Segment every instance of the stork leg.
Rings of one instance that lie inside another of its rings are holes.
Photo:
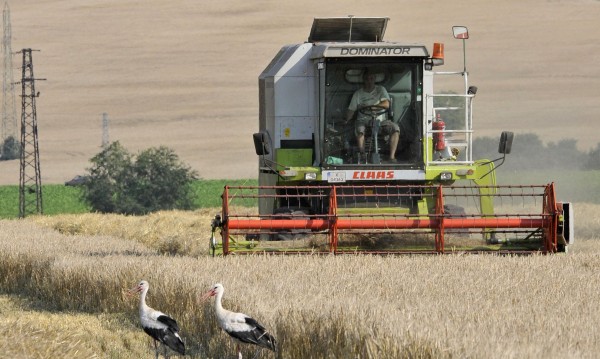
[[[154,345],[155,349],[155,358],[157,359],[159,358],[159,354],[158,350],[157,341],[155,340],[153,340]]]
[[[256,359],[261,351],[263,349],[259,347],[254,356],[253,359]]]
[[[239,344],[237,344],[236,347],[237,349],[238,359],[243,359],[242,356],[241,349]]]

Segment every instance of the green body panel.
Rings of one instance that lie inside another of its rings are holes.
[[[478,189],[480,196],[480,207],[483,214],[493,215],[494,211],[493,197],[496,180],[493,162],[486,160],[479,160],[473,166],[465,165],[457,165],[450,161],[446,164],[430,166],[426,169],[426,178],[421,185],[451,185],[458,181],[466,181],[470,184],[474,184]],[[279,178],[278,184],[291,186],[296,185],[307,185],[311,183],[316,184],[322,182],[321,169],[318,167],[300,167],[290,166],[285,169],[285,176]],[[436,203],[433,197],[426,196],[418,201],[413,213],[417,213],[427,215],[435,212]],[[401,208],[394,209],[360,208],[354,210],[358,213],[386,213],[390,211],[397,213],[404,213],[409,210]],[[310,150],[285,150],[284,155],[298,161],[303,158],[306,162]],[[453,181],[440,181],[440,174],[444,172],[448,172],[452,173]],[[305,180],[306,173],[316,173],[316,180],[310,181]],[[457,171],[467,173],[463,175],[456,175]],[[347,209],[349,212],[353,210]]]
[[[313,153],[312,149],[290,149],[278,148],[275,152],[276,156],[275,157],[277,162],[281,168],[277,168],[280,170],[283,169],[283,166],[288,167],[299,167],[308,166],[312,165],[312,157]]]

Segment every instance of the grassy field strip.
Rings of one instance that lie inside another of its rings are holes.
[[[524,185],[528,184],[542,185],[554,181],[557,194],[558,201],[573,202],[584,204],[600,204],[600,171],[536,171],[516,172],[508,171],[504,174],[501,166],[498,180],[500,185]],[[55,184],[46,184],[42,186],[44,209],[44,215],[83,214],[91,212],[90,206],[82,202],[80,188]],[[194,208],[203,209],[221,207],[221,197],[225,185],[234,186],[256,186],[258,183],[256,179],[239,179],[237,180],[202,180],[194,181],[192,185],[195,195]],[[19,214],[19,185],[8,185],[0,187],[0,219],[17,219]],[[252,207],[252,200],[239,202]]]
[[[62,184],[45,184],[42,186],[43,200],[43,214],[48,215],[77,214],[90,213],[91,207],[82,201],[80,187],[66,186]],[[199,180],[192,183],[193,190],[195,194],[194,203],[194,208],[200,209],[207,208],[213,208],[221,206],[221,197],[225,185],[234,186],[257,186],[257,179],[244,179],[242,180]],[[5,186],[0,186],[0,219],[16,219],[19,215],[19,185],[7,185]]]

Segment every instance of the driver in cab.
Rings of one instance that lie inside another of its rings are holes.
[[[363,73],[363,86],[354,93],[349,104],[346,116],[346,122],[350,121],[358,110],[357,117],[355,123],[355,134],[359,151],[359,162],[366,161],[365,146],[365,130],[367,126],[371,125],[370,120],[380,121],[380,126],[382,133],[389,136],[389,147],[390,153],[389,158],[389,162],[396,163],[397,161],[395,154],[398,145],[400,129],[398,125],[386,118],[386,113],[390,105],[390,98],[386,89],[380,85],[376,85],[376,75],[366,70]]]

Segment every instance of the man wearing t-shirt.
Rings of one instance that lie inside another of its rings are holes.
[[[386,89],[382,86],[375,84],[376,75],[365,70],[363,73],[363,86],[354,93],[348,107],[346,118],[347,123],[353,118],[356,111],[359,109],[355,123],[355,133],[360,154],[363,159],[366,159],[364,146],[365,142],[365,130],[367,126],[372,125],[368,122],[374,118],[360,110],[361,108],[375,106],[380,107],[372,109],[377,113],[382,109],[388,109],[390,105],[390,98]],[[397,162],[395,155],[399,139],[399,126],[393,122],[386,119],[386,113],[382,113],[373,119],[380,122],[380,127],[384,133],[390,136],[389,142],[390,148],[390,162]]]

